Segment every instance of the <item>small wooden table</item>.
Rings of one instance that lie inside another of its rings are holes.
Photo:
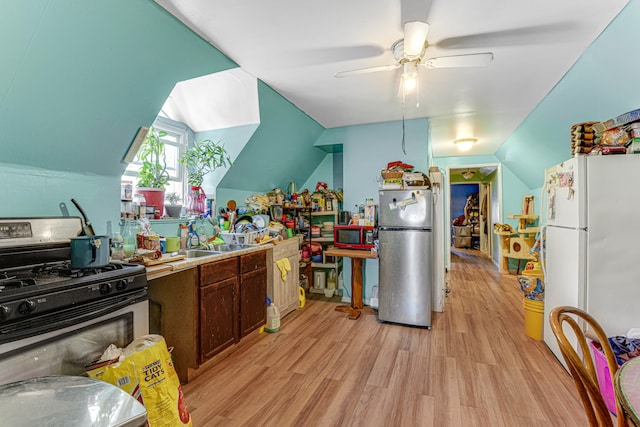
[[[340,312],[344,312],[349,314],[348,318],[354,320],[359,318],[362,312],[373,315],[374,311],[371,307],[364,307],[362,296],[362,284],[364,259],[378,258],[376,254],[368,250],[361,250],[333,248],[327,250],[323,253],[327,256],[332,256],[347,257],[351,258],[351,265],[352,269],[351,276],[352,292],[351,301],[351,305],[339,305],[334,309]]]
[[[628,361],[621,366],[614,377],[614,388],[616,397],[629,420],[631,420],[635,425],[640,426],[640,357],[636,357]]]

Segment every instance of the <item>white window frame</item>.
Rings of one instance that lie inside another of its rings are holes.
[[[152,127],[157,131],[163,131],[167,133],[167,136],[161,138],[166,147],[177,147],[177,155],[173,164],[167,164],[167,170],[170,176],[170,180],[167,187],[167,192],[176,192],[181,196],[184,203],[187,188],[186,175],[186,168],[177,161],[187,149],[188,139],[188,134],[186,129],[172,125],[163,121],[156,120]],[[136,157],[127,167],[121,178],[122,181],[132,181],[133,185],[136,185],[138,177],[138,171],[142,165],[137,159],[137,152]]]

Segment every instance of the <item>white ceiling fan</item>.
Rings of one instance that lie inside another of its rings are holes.
[[[404,29],[404,38],[397,41],[391,46],[391,50],[397,62],[392,64],[338,72],[334,76],[338,78],[347,77],[362,74],[393,70],[403,67],[403,89],[409,91],[415,87],[417,80],[418,66],[423,66],[427,68],[479,67],[488,65],[493,59],[493,53],[489,52],[427,58],[425,54],[428,47],[427,38],[429,24],[421,21],[405,22]]]

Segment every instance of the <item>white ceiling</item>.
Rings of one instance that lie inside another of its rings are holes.
[[[326,128],[398,120],[402,120],[402,100],[399,90],[401,69],[337,79],[335,72],[395,63],[390,46],[403,37],[403,22],[419,19],[430,23],[426,58],[493,51],[495,60],[484,68],[432,69],[420,67],[418,108],[415,95],[407,96],[405,118],[429,118],[433,156],[460,155],[451,141],[458,138],[474,136],[479,141],[466,155],[493,154],[570,68],[585,50],[629,0],[422,0],[328,0],[313,2],[294,0],[265,1],[261,0],[226,1],[218,0],[155,0],[162,6],[252,75],[262,80]]]

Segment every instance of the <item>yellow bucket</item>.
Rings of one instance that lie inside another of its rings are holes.
[[[544,302],[529,299],[525,297],[523,299],[525,330],[526,335],[534,339],[539,340],[543,340],[544,314]]]

